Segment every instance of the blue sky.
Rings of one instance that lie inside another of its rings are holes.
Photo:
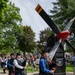
[[[41,5],[46,12],[46,13],[50,14],[49,11],[50,10],[54,7],[53,6],[52,2],[55,2],[57,0],[9,0],[11,1],[16,4],[14,5],[20,8],[20,13],[23,20],[22,23],[24,25],[32,26],[31,27],[36,34],[35,39],[38,40],[39,40],[39,34],[41,30],[43,30],[49,26],[44,22],[44,21],[35,10],[36,7],[39,3]]]

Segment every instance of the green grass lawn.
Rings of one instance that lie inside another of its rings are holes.
[[[66,72],[74,72],[74,66],[71,64],[67,64],[66,67]],[[31,72],[34,71],[35,72],[39,70],[35,69],[32,67],[28,65],[27,70],[27,72]]]
[[[32,67],[33,66],[28,65],[26,71],[28,72],[26,73],[34,72],[38,72],[38,70],[37,69]],[[74,66],[70,64],[66,65],[66,72],[74,72]],[[0,68],[1,71],[3,69],[1,68]]]
[[[74,72],[74,66],[70,64],[67,64],[66,67],[66,72]]]
[[[38,72],[38,69],[35,68],[29,65],[28,65],[26,69],[27,73],[34,72]],[[4,69],[0,68],[0,72],[1,71]]]
[[[28,64],[26,71],[28,72],[26,73],[33,72],[37,72],[39,71],[35,68],[29,65]]]
[[[74,72],[74,66],[71,64],[67,64],[66,67],[66,72]],[[39,71],[38,70],[34,68],[29,65],[28,64],[27,71],[28,73],[33,71],[35,72]]]

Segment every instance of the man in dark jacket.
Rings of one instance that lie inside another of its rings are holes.
[[[11,57],[12,58],[8,59],[7,66],[9,73],[9,75],[12,75],[12,72],[14,75],[14,69],[13,65],[14,67],[13,62],[15,58],[14,54],[13,53],[10,55]]]
[[[14,60],[15,70],[15,75],[26,75],[25,71],[26,67],[25,65],[26,63],[27,62],[22,59],[24,58],[21,58],[21,54],[17,53],[16,59]]]
[[[47,58],[49,57],[48,52],[44,51],[42,52],[42,56],[39,63],[39,75],[48,75],[53,74],[55,70],[49,70],[49,64]]]

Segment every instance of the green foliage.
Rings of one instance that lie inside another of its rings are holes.
[[[16,6],[12,3],[10,2],[7,3],[7,8],[1,9],[3,10],[3,14],[4,14],[1,19],[2,19],[0,23],[0,49],[2,53],[4,53],[2,51],[5,50],[6,54],[8,52],[12,52],[16,49],[18,49],[18,45],[16,37],[15,33],[16,35],[16,32],[19,32],[21,31],[20,26],[22,19],[19,13],[20,9],[18,7],[14,7]],[[22,33],[20,33],[20,34],[21,34]]]
[[[59,25],[60,23],[62,28],[62,25],[66,25],[69,21],[71,19],[75,16],[75,7],[74,9],[75,5],[75,1],[73,0],[58,0],[58,1],[53,3],[54,7],[52,11],[51,9],[50,12],[53,14],[51,16],[55,22],[55,23]]]
[[[64,28],[71,19],[75,17],[75,1],[73,0],[57,0],[57,2],[54,2],[53,5],[54,5],[53,10],[51,10],[49,11],[53,14],[51,15],[50,15],[55,23],[61,28],[62,31]],[[75,22],[74,22],[70,29],[70,31],[74,33],[75,35]],[[74,39],[72,43],[71,41],[72,45],[74,45],[75,41],[74,41],[75,40],[75,39]],[[68,47],[67,50],[70,50]]]
[[[27,73],[38,72],[38,70],[32,66],[30,65],[28,65],[26,69]]]
[[[66,65],[66,72],[74,72],[74,65],[70,64],[68,65]]]
[[[46,43],[47,40],[53,33],[54,32],[49,29],[51,28],[47,28],[45,29],[41,31],[40,30],[40,34],[39,38],[40,36],[40,41],[38,41],[38,45],[37,45],[39,49],[40,53],[41,53],[42,50],[44,50]]]
[[[8,0],[0,0],[0,21],[4,20],[3,19],[4,13],[4,9],[7,8],[7,4]]]
[[[21,23],[22,19],[20,15],[20,9],[19,8],[15,6],[16,5],[11,2],[6,1],[8,0],[2,0],[7,6],[2,8],[2,6],[0,6],[1,7],[1,11],[3,11],[2,14],[3,14],[2,18],[0,14],[1,19],[0,26],[0,51],[3,55],[4,51],[6,53],[11,52],[9,53],[14,52],[19,52],[21,50],[25,52],[26,51],[30,52],[31,51],[33,50],[35,45],[35,43],[34,39],[35,41],[34,37],[35,35],[31,28],[31,27],[26,26],[22,26]]]
[[[9,5],[9,7],[7,10],[6,8],[4,12],[4,16],[3,25],[4,23],[3,27],[3,31],[4,35],[3,33],[4,43],[4,47],[8,48],[13,49],[15,48],[15,50],[18,45],[17,44],[17,40],[15,36],[15,34],[18,30],[20,24],[22,20],[20,14],[19,13],[20,9],[18,7],[14,7],[16,6],[10,2],[8,5]],[[12,42],[12,40],[13,40],[13,41]]]
[[[46,28],[48,29],[44,29],[43,31],[40,31],[40,42],[42,42],[47,41],[48,37],[54,33],[49,29],[51,28]]]
[[[70,42],[73,46],[74,48],[75,46],[75,37],[74,40],[73,38],[71,42]],[[71,48],[67,46],[66,51],[72,53],[72,52]]]
[[[33,40],[35,40],[34,36],[35,38],[35,33],[33,31],[30,26],[23,26],[23,35],[20,35],[18,39],[19,43],[19,45],[20,49],[24,52],[30,52],[34,49],[35,45],[35,41]]]

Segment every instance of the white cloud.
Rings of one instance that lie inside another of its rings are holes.
[[[23,25],[27,25],[31,26],[31,27],[36,34],[36,37],[35,37],[37,41],[39,38],[39,34],[40,30],[44,30],[43,29],[48,27],[48,26],[39,15],[35,10],[36,7],[39,3],[41,5],[46,12],[47,13],[49,13],[49,10],[52,9],[53,5],[52,7],[51,1],[52,2],[57,0],[10,0],[14,3],[16,4],[14,5],[20,8],[20,13],[23,20],[23,22],[22,20]]]

